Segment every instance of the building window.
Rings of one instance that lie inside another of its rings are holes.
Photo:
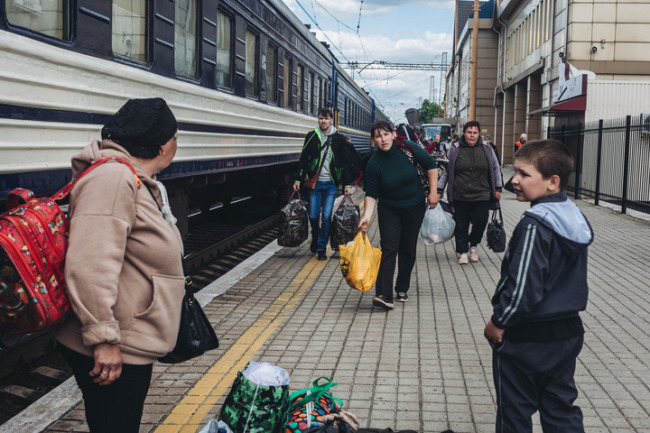
[[[5,0],[5,8],[7,20],[10,24],[26,28],[51,37],[67,41],[71,40],[72,36],[71,25],[71,13],[70,0]]]
[[[219,11],[217,15],[217,52],[216,83],[219,87],[231,89],[233,80],[233,30],[232,19],[228,16]]]
[[[278,49],[268,45],[267,51],[266,66],[266,77],[267,97],[267,101],[272,102],[277,102],[277,58]]]
[[[303,85],[304,87],[303,80],[304,70],[303,66],[297,66],[297,84],[296,107],[296,111],[302,111],[303,107]]]
[[[147,42],[148,38],[146,0],[114,0],[112,10],[112,45],[113,53],[117,56],[127,58],[136,62],[145,64],[149,61],[148,44]]]
[[[246,31],[246,44],[245,67],[245,92],[247,97],[257,97],[258,93],[257,68],[258,60],[257,35],[249,31]]]
[[[284,59],[284,71],[283,76],[284,80],[283,91],[284,89],[283,106],[286,107],[291,108],[291,89],[292,67],[292,63],[290,59],[285,56]]]
[[[174,47],[175,71],[177,75],[192,78],[198,78],[197,27],[197,0],[175,0],[175,42]]]

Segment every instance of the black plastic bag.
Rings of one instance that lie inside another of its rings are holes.
[[[349,242],[353,241],[359,230],[360,214],[359,206],[355,205],[350,196],[346,195],[333,216],[330,232],[330,244],[334,252],[338,251],[340,245],[345,245]]]
[[[505,251],[506,245],[506,234],[503,225],[503,221],[500,207],[498,210],[499,216],[497,220],[497,210],[493,210],[492,218],[487,227],[487,233],[486,235],[488,248],[495,252],[501,252]]]
[[[288,203],[281,210],[281,214],[280,233],[278,237],[278,245],[286,247],[298,247],[307,239],[308,235],[309,218],[307,208],[299,193],[297,199],[291,199],[298,192],[294,191],[291,196]]]

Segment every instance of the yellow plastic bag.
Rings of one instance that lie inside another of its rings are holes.
[[[372,247],[367,235],[365,235],[360,230],[352,242],[346,246],[342,245],[339,247],[340,261],[340,268],[347,283],[353,288],[363,291],[369,291],[375,284],[380,264],[382,253],[380,249]]]

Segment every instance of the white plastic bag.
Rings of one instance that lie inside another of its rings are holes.
[[[445,242],[449,240],[453,237],[455,228],[455,222],[451,214],[443,210],[440,204],[432,209],[427,209],[425,215],[420,232],[420,236],[426,245],[436,244]]]
[[[274,386],[289,385],[289,375],[285,369],[273,365],[267,362],[262,362],[250,361],[246,369],[242,372],[245,377],[257,385]]]
[[[229,426],[222,421],[218,420],[212,419],[197,433],[220,433],[219,430],[221,428],[227,433],[233,433]]]

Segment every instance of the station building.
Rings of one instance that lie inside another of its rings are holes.
[[[598,120],[650,113],[650,32],[646,32],[650,19],[650,0],[491,0],[480,3],[478,35],[476,118],[482,124],[482,132],[491,134],[504,164],[511,164],[514,144],[525,131],[530,139],[545,138],[548,127],[563,125],[575,127]],[[454,45],[451,65],[447,75],[447,116],[457,118],[459,129],[468,119],[473,21],[473,1],[457,0],[456,7]]]

